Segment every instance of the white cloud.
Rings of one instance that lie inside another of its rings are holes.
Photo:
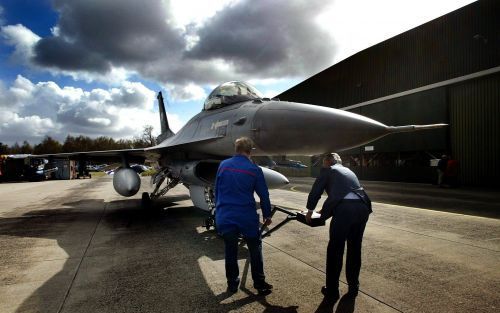
[[[93,123],[97,125],[95,126],[107,126],[111,125],[111,120],[107,118],[100,118],[96,117],[94,118],[90,118],[87,120],[91,123]]]
[[[34,54],[33,49],[35,45],[41,38],[30,30],[21,24],[11,25],[4,26],[0,28],[0,34],[7,44],[14,46],[15,50],[11,57],[16,61],[25,64],[29,64],[29,61]]]
[[[137,82],[130,82],[126,81],[118,88],[114,88],[109,91],[109,99],[105,102],[113,106],[124,107],[131,107],[152,110],[154,105],[155,99],[155,92],[151,90],[146,87],[141,83]]]
[[[60,34],[60,28],[57,26],[53,26],[55,27],[50,28],[51,34],[54,36],[59,36]]]
[[[72,71],[50,68],[48,69],[50,73],[54,76],[58,76],[63,75],[69,76],[76,81],[83,81],[88,83],[95,82],[100,82],[109,85],[118,85],[136,74],[136,72],[132,70],[127,69],[123,67],[117,67],[111,66],[110,71],[105,73],[98,73],[86,71]]]
[[[39,141],[46,135],[60,131],[57,126],[50,118],[43,118],[34,115],[21,117],[17,113],[5,110],[0,116],[0,133],[3,143],[11,144],[16,141],[21,142],[27,140],[32,142]]]
[[[156,104],[155,93],[140,83],[126,81],[117,88],[84,90],[80,88],[66,86],[62,87],[51,81],[34,83],[20,74],[8,89],[0,83],[0,106],[2,110],[0,117],[0,134],[3,142],[11,144],[16,141],[21,142],[26,139],[33,143],[37,143],[46,135],[52,136],[62,141],[69,134],[83,134],[91,137],[104,136],[110,136],[116,139],[140,135],[145,125],[153,125],[156,135],[160,130],[159,115],[154,109]],[[167,114],[172,130],[177,131],[182,127],[183,123],[176,114]]]
[[[336,0],[316,18],[317,24],[322,28],[330,31],[338,49],[335,55],[335,62],[340,61],[355,53],[427,22],[475,1],[476,0],[428,0],[412,1],[390,0],[367,1],[363,0]]]
[[[166,86],[166,88],[169,92],[170,97],[175,100],[183,101],[198,100],[204,100],[207,96],[205,90],[201,87],[192,83],[182,86],[178,86],[174,85],[170,86]]]
[[[197,27],[201,27],[205,21],[214,16],[217,12],[222,10],[229,5],[238,1],[235,0],[207,0],[203,1],[195,0],[172,0],[170,3],[171,15],[172,23],[177,27],[186,30],[189,25],[194,25]]]

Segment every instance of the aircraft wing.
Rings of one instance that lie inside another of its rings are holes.
[[[176,137],[172,137],[167,139],[161,143],[153,147],[145,148],[145,151],[151,152],[149,151],[157,152],[163,150],[171,150],[169,149],[177,150],[181,150],[190,147],[199,143],[214,141],[218,139],[224,138],[224,136],[209,136],[211,137],[198,138],[195,140],[183,140]]]
[[[112,150],[93,151],[83,152],[58,153],[50,154],[31,155],[30,158],[66,158],[92,160],[107,160],[114,161],[112,160],[120,161],[124,155],[129,162],[139,162],[141,163],[146,160],[155,160],[162,154],[166,154],[170,151],[177,150],[177,151],[191,148],[199,143],[212,141],[223,137],[218,136],[216,137],[208,137],[190,141],[184,141],[166,140],[158,145],[147,148]]]
[[[103,160],[120,161],[123,156],[126,156],[129,161],[134,162],[142,162],[148,158],[148,154],[143,147],[138,149],[133,149],[111,150],[96,151],[80,152],[60,153],[46,154],[35,155],[31,155],[30,158],[69,158],[74,159],[97,160]]]

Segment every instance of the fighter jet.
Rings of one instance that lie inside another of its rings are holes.
[[[158,95],[159,110],[161,123],[161,132],[158,145],[148,148],[56,154],[51,157],[76,157],[80,159],[89,159],[99,157],[116,157],[122,160],[122,167],[115,172],[113,179],[114,188],[121,195],[127,197],[135,195],[139,190],[141,181],[137,173],[128,165],[132,160],[145,159],[156,162],[158,171],[150,180],[155,189],[150,194],[146,192],[142,195],[143,205],[147,206],[154,200],[164,195],[180,182],[189,188],[190,196],[195,206],[214,214],[215,210],[213,189],[219,163],[224,159],[234,154],[234,141],[238,138],[244,136],[251,138],[255,144],[253,155],[258,156],[317,155],[356,147],[393,133],[440,128],[447,124],[388,126],[369,118],[342,110],[300,103],[280,101],[263,97],[261,93],[249,84],[237,81],[231,81],[220,85],[213,90],[205,101],[201,112],[190,119],[180,131],[174,134],[169,127],[161,91]],[[287,177],[266,167],[261,167],[269,188],[280,187],[288,183]]]

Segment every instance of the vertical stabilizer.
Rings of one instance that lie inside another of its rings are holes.
[[[174,134],[169,127],[168,121],[164,104],[163,97],[161,91],[160,91],[157,96],[159,108],[160,120],[161,129],[161,133],[158,137],[157,142],[161,142],[170,137],[174,135]]]

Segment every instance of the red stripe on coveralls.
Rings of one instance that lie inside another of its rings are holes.
[[[226,167],[222,169],[221,173],[227,170],[229,171],[242,173],[253,176],[256,176],[256,174],[250,171],[239,169]]]

